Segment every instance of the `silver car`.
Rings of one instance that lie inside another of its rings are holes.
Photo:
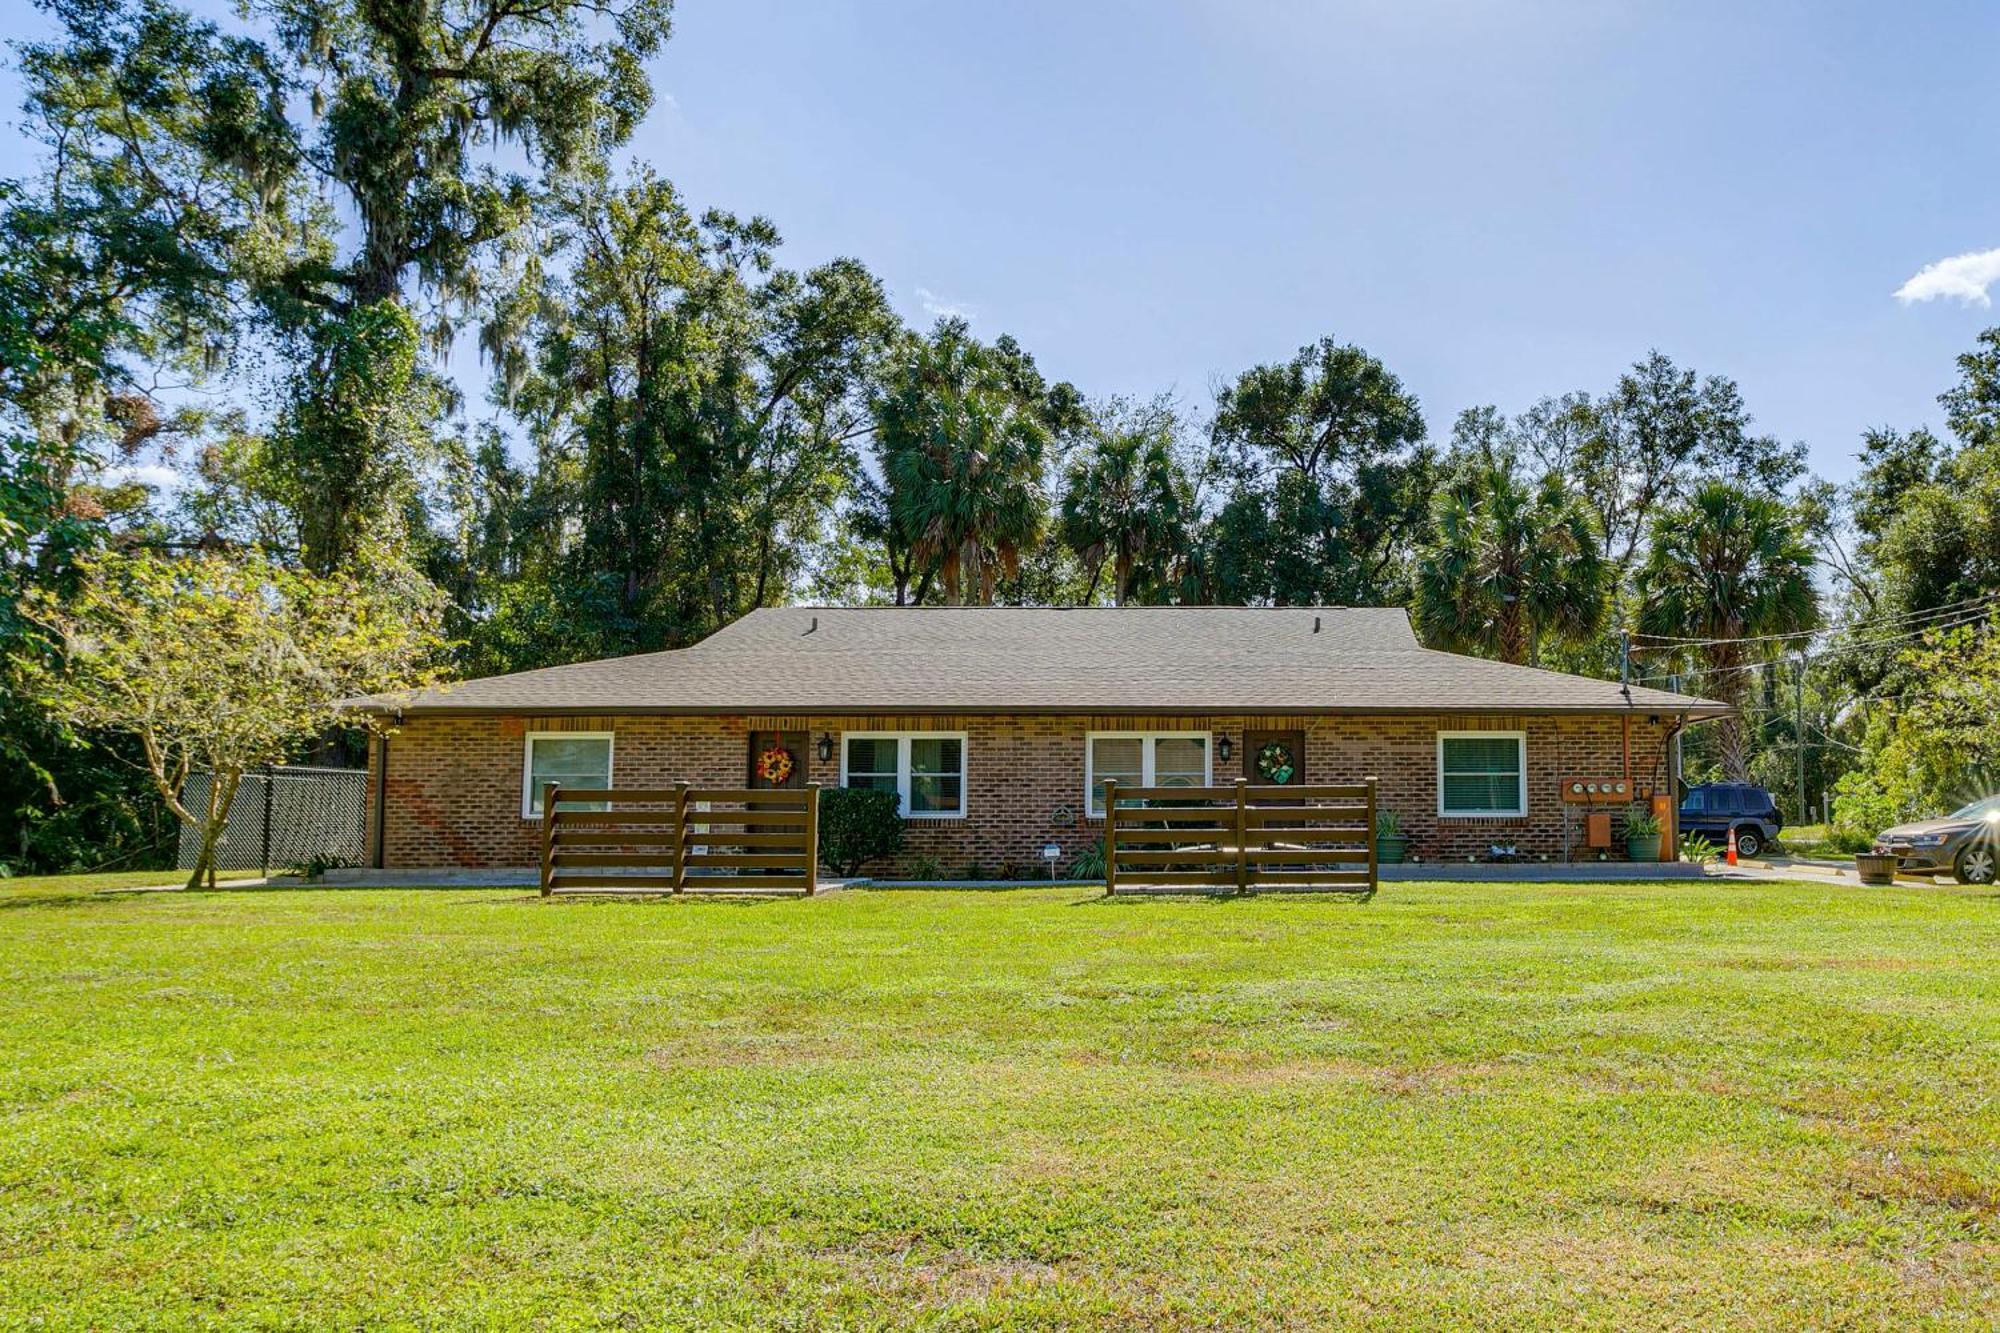
[[[1952,873],[1962,884],[1985,885],[1994,883],[2000,859],[2000,795],[1974,802],[1944,818],[1899,825],[1878,834],[1874,851],[1897,856],[1899,870],[1920,874]]]

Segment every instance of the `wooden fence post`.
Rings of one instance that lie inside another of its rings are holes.
[[[552,893],[555,843],[555,817],[559,784],[550,781],[543,786],[543,846],[540,893],[545,897]]]
[[[816,893],[817,861],[819,842],[819,805],[820,783],[810,781],[805,787],[806,815],[804,844],[805,856],[805,893],[809,898]]]
[[[1107,897],[1116,893],[1116,855],[1117,783],[1114,778],[1105,783],[1104,840],[1104,875]]]
[[[671,825],[672,847],[672,893],[679,894],[684,892],[686,873],[687,819],[690,783],[680,782],[676,786]]]
[[[1363,835],[1367,851],[1368,894],[1372,896],[1376,892],[1378,881],[1377,848],[1375,833],[1377,779],[1371,775],[1365,779],[1366,802]]]
[[[1240,777],[1234,780],[1234,833],[1237,853],[1236,868],[1236,889],[1239,894],[1247,894],[1249,885],[1248,879],[1249,867],[1247,841],[1247,779]]]

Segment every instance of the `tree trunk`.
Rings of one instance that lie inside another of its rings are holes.
[[[1744,654],[1735,643],[1717,644],[1710,652],[1715,697],[1730,706],[1731,711],[1717,722],[1719,755],[1725,780],[1735,782],[1749,781],[1742,707],[1746,692],[1742,659]]]
[[[224,829],[242,774],[238,771],[230,773],[212,773],[209,793],[204,816],[200,849],[186,886],[190,890],[202,888],[204,878],[212,890],[216,884],[214,860],[215,845]]]
[[[1500,628],[1500,643],[1503,660],[1514,665],[1526,665],[1528,653],[1527,628],[1519,603],[1509,603],[1503,610]]]
[[[1717,720],[1720,758],[1725,779],[1734,782],[1747,782],[1749,778],[1743,723],[1739,715],[1733,712]]]

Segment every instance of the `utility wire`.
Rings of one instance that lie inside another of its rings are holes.
[[[1815,638],[1823,635],[1845,631],[1894,628],[1932,619],[1947,618],[1989,603],[2000,604],[2000,593],[1992,593],[1937,607],[1890,616],[1865,618],[1841,626],[1776,634],[1735,638],[1686,638],[1634,633],[1635,648],[1642,646],[1638,641],[1645,640],[1644,646],[1679,649],[1728,644],[1744,644]]]
[[[1930,701],[1947,701],[1956,698],[1969,702],[1962,695],[1956,696],[1930,688],[1912,686],[1894,690],[1880,690],[1850,697],[1843,702],[1843,707],[1876,702],[1900,702],[1911,699]]]
[[[1958,628],[1979,623],[1985,619],[1985,610],[1963,611],[1957,613],[1962,619],[1921,625],[1905,633],[1857,641],[1820,650],[1812,655],[1815,661],[1841,657],[1867,650],[1886,647],[1915,640],[1938,631]],[[1693,666],[1685,671],[1664,673],[1640,678],[1631,683],[1642,685],[1671,680],[1676,676],[1698,676],[1709,679],[1745,672],[1765,670],[1774,664],[1767,660],[1720,668]],[[1715,643],[1747,643],[1755,640],[1711,640]]]
[[[1864,748],[1850,743],[1834,736],[1816,723],[1806,721],[1805,726],[1818,735],[1821,739],[1818,744],[1831,745],[1849,752],[1858,754],[1865,753]]]

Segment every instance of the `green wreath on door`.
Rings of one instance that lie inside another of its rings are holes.
[[[1259,749],[1255,762],[1255,769],[1260,778],[1274,785],[1288,784],[1298,771],[1291,748],[1280,741],[1270,741]]]

